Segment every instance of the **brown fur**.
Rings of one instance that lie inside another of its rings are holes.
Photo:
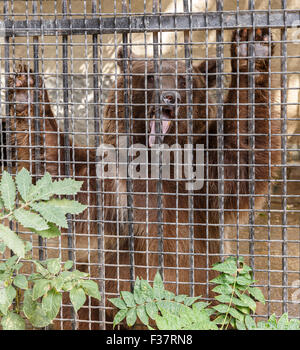
[[[206,91],[205,64],[193,66],[193,144],[205,144],[205,163],[209,165],[205,172],[208,176],[202,189],[194,192],[193,200],[194,234],[193,246],[194,256],[194,285],[195,295],[206,295],[206,279],[211,277],[210,268],[219,253],[219,204],[218,189],[217,124],[215,107],[210,106],[207,112],[205,104],[212,101]],[[225,224],[236,224],[237,210],[249,209],[249,155],[248,106],[248,90],[240,90],[237,96],[237,86],[244,88],[248,87],[247,60],[240,59],[239,78],[233,74],[228,96],[224,106],[224,219]],[[162,180],[162,203],[163,241],[163,252],[164,282],[171,282],[166,287],[180,293],[190,293],[190,257],[189,198],[184,181],[177,182]],[[117,291],[130,289],[129,279],[130,273],[128,266],[130,262],[128,230],[128,225],[119,223],[120,219],[127,221],[127,209],[126,180],[100,179],[103,207],[101,215],[104,225],[106,297],[114,296]],[[159,267],[158,207],[157,180],[132,180],[134,252],[134,275],[152,280]],[[255,136],[254,144],[255,164],[255,207],[262,206],[264,194],[268,191],[267,185],[274,167],[269,168],[269,164],[274,165],[280,163],[280,153],[279,124],[268,111],[268,73],[256,77],[255,103],[260,103],[255,108],[255,132],[264,136]],[[83,188],[77,199],[86,204],[89,192],[89,217],[87,211],[78,217],[75,227],[75,234],[95,234],[95,239],[89,240],[93,249],[97,249],[97,211],[95,150],[85,150],[73,144],[70,174],[75,174],[75,179],[84,181]],[[18,104],[27,92],[28,86],[34,86],[34,76],[28,84],[29,73],[26,67],[20,67],[20,71],[11,80],[11,115],[16,117],[11,126],[16,132],[18,167],[28,167],[34,156],[34,152],[30,152],[28,146],[35,143],[30,131],[34,130],[33,119],[27,117],[34,114],[32,105],[22,109]],[[45,165],[44,170],[48,171],[54,176],[65,174],[63,148],[66,144],[64,134],[60,134],[50,106],[47,93],[41,81],[39,93],[42,137],[41,158]],[[127,99],[132,105],[129,127],[133,136],[133,143],[147,144],[146,129],[148,124],[144,121],[150,112],[145,109],[145,70],[148,76],[153,74],[154,68],[153,62],[146,62],[133,57],[127,68],[131,75],[132,85]],[[104,143],[113,145],[117,144],[118,135],[126,133],[124,118],[124,80],[121,75],[117,82],[117,98],[113,90],[108,99],[103,122],[104,130]],[[163,61],[159,71],[168,75],[161,78],[168,90],[176,90],[175,73],[183,78],[186,71],[185,62]],[[178,143],[182,146],[188,142],[187,135],[186,106],[181,106],[178,115],[177,129]],[[172,122],[171,127],[163,142],[171,145],[175,143],[176,123]],[[269,72],[269,59],[256,59],[256,71]],[[181,96],[181,103],[186,104],[186,94],[184,88],[184,79],[179,78],[177,87]],[[77,252],[77,262],[83,270],[88,260],[87,253]],[[232,72],[237,71],[236,45],[232,44]],[[86,237],[77,235],[75,247],[87,248]],[[147,99],[148,104],[154,101],[153,89],[148,85]],[[211,61],[208,67],[208,73],[215,73],[215,62]],[[249,33],[244,30],[241,35],[241,40],[246,40]],[[214,79],[209,76],[208,82],[210,88],[214,83]],[[94,263],[98,262],[96,254],[89,259]],[[245,220],[247,215],[240,215],[240,220]],[[179,286],[177,291],[174,286],[175,281]],[[111,314],[107,311],[107,316],[111,321]],[[233,42],[237,34],[233,33]],[[145,199],[148,192],[148,203]],[[122,59],[121,51],[118,58]],[[260,37],[257,31],[258,41]],[[237,187],[239,181],[239,192]]]

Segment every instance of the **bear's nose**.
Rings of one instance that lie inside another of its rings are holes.
[[[179,103],[180,103],[181,99],[180,94],[178,92],[168,91],[163,91],[161,95],[162,103],[163,103],[170,106],[175,105]]]

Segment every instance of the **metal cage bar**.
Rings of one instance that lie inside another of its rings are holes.
[[[148,31],[154,32],[175,30],[180,31],[191,30],[202,30],[206,28],[215,30],[218,29],[231,29],[239,27],[236,19],[235,12],[228,11],[220,13],[214,12],[205,14],[199,13],[193,14],[193,19],[191,23],[189,15],[180,14],[176,14],[176,21],[175,16],[162,14],[139,16],[118,16],[107,18],[105,17],[101,19],[101,26],[100,19],[90,18],[86,20],[82,19],[66,19],[35,21],[12,21],[8,19],[2,24],[0,20],[0,26],[4,30],[7,37],[14,35],[17,36],[39,36],[43,30],[44,35],[56,35],[57,32],[61,35],[77,35],[86,33],[89,34],[98,34],[129,33],[129,28],[132,33]],[[244,11],[239,14],[239,19],[245,28],[252,28],[255,20],[256,25],[261,27],[266,26],[276,28],[293,27],[300,19],[299,11],[294,10],[286,11],[286,19],[281,10],[274,10],[270,13],[267,11],[260,10],[255,12],[249,11]],[[72,28],[70,28],[70,21],[72,21]],[[41,26],[43,22],[43,29]]]

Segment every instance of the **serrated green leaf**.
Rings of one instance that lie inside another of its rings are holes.
[[[57,205],[53,205],[52,201],[51,200],[47,202],[31,203],[30,205],[32,209],[33,209],[42,215],[45,220],[64,228],[68,228],[68,224],[66,219],[65,212],[60,209]]]
[[[31,208],[38,212],[43,216],[45,220],[53,223],[61,227],[65,228],[69,227],[65,216],[67,214],[78,214],[85,210],[87,206],[83,205],[78,202],[73,200],[63,199],[52,199],[46,202],[32,203]]]
[[[230,315],[236,319],[237,319],[242,322],[244,321],[244,315],[235,309],[231,307],[230,306],[229,313]]]
[[[164,293],[164,299],[168,300],[172,301],[170,300],[175,300],[175,295],[174,293],[167,290],[165,290]]]
[[[185,297],[184,303],[186,306],[190,306],[201,297],[187,297],[186,299]]]
[[[195,310],[200,311],[206,308],[211,304],[207,302],[197,302],[192,305],[193,310]]]
[[[60,259],[58,258],[54,258],[52,259],[48,259],[47,262],[47,268],[50,273],[55,275],[59,273],[61,269]]]
[[[253,270],[248,266],[249,265],[243,264],[242,268],[238,270],[239,274],[240,275],[247,274]]]
[[[166,330],[175,329],[178,327],[174,326],[170,326],[170,321],[172,321],[172,318],[174,323],[174,316],[172,317],[163,317],[159,315],[157,315],[155,319],[156,324],[158,329],[161,330]]]
[[[53,193],[55,193],[57,195],[76,195],[80,190],[82,186],[83,182],[84,181],[77,181],[73,179],[69,178],[67,178],[62,180],[56,181],[53,182],[52,187]]]
[[[43,298],[42,301],[42,308],[45,312],[48,318],[52,320],[56,317],[60,309],[62,300],[62,294],[58,292],[52,288]]]
[[[85,290],[85,293],[91,297],[95,298],[99,300],[101,299],[101,295],[100,294],[98,285],[95,281],[89,280],[81,280],[80,283],[81,287]]]
[[[121,309],[115,316],[113,322],[113,328],[123,320],[126,316],[128,309]]]
[[[224,304],[219,304],[211,307],[220,313],[227,313],[229,309],[228,305]]]
[[[70,270],[73,266],[73,261],[71,260],[69,260],[65,262],[63,269],[66,270]]]
[[[175,302],[164,300],[157,302],[157,306],[159,310],[162,314],[166,313],[166,312],[172,315],[176,315],[180,316],[184,314],[187,315],[191,315],[192,313],[192,309],[189,307],[183,304]]]
[[[23,311],[25,315],[28,319],[32,316],[37,306],[37,302],[32,300],[32,291],[33,290],[29,289],[24,292],[23,309]]]
[[[246,315],[250,315],[251,311],[249,307],[237,306],[236,305],[236,309]]]
[[[124,301],[120,298],[109,298],[108,300],[115,306],[119,309],[123,310],[127,310],[127,307]]]
[[[247,330],[247,329],[244,322],[238,321],[240,320],[235,320],[235,322],[237,330]]]
[[[37,261],[33,261],[36,267],[36,269],[37,273],[38,273],[45,277],[46,276],[49,274],[48,270],[43,267],[41,263]]]
[[[17,287],[21,289],[25,289],[24,290],[28,289],[28,282],[26,276],[21,274],[19,274],[15,276],[13,280],[13,284]]]
[[[245,294],[242,294],[240,297],[240,298],[254,313],[256,310],[256,303],[252,298]]]
[[[164,286],[163,281],[161,275],[157,272],[154,279],[153,286],[153,297],[156,299],[161,300],[164,296]]]
[[[180,303],[185,301],[185,299],[189,296],[185,295],[178,295],[175,297],[175,301]]]
[[[41,179],[39,179],[36,183],[36,185],[31,185],[31,187],[27,195],[27,200],[29,201],[36,200],[34,201],[41,200],[49,200],[50,198],[53,194],[52,185],[52,180],[51,175],[47,172],[46,172]]]
[[[216,324],[227,325],[229,323],[230,317],[226,317],[226,312],[223,313],[219,315],[219,316],[215,318],[213,322]]]
[[[148,325],[149,323],[149,318],[146,311],[145,306],[146,305],[139,305],[137,308],[137,315],[140,320],[144,325]]]
[[[11,285],[9,285],[9,286],[5,288],[6,290],[7,297],[9,301],[10,302],[12,303],[16,296],[16,292],[15,288]]]
[[[20,315],[12,311],[9,311],[6,316],[3,317],[1,321],[1,324],[3,328],[3,330],[25,330],[25,322]]]
[[[7,288],[1,288],[0,291],[0,312],[1,310],[2,314],[7,315],[8,309],[12,303],[11,297],[9,295]]]
[[[147,314],[151,319],[155,320],[157,315],[158,315],[158,308],[155,302],[150,302],[145,304],[145,309],[147,313]]]
[[[228,259],[223,262],[224,263],[218,263],[213,266],[212,269],[216,271],[222,272],[227,274],[232,275],[237,273],[237,266],[236,261],[230,259]]]
[[[39,231],[32,229],[33,232],[41,236],[41,237],[49,239],[54,238],[61,236],[61,232],[58,227],[54,224],[50,222],[49,221],[48,226],[49,228],[46,230]]]
[[[128,326],[130,327],[134,325],[137,319],[137,315],[136,308],[133,308],[129,309],[126,315],[126,321]]]
[[[31,188],[32,184],[32,179],[30,174],[26,168],[22,168],[20,172],[16,175],[16,182],[18,190],[18,191],[25,203],[26,202],[28,198],[28,194]]]
[[[244,320],[245,322],[245,324],[248,330],[256,329],[256,324],[252,317],[250,315],[246,315]]]
[[[289,322],[288,329],[291,330],[300,330],[300,321],[297,319],[291,319]]]
[[[50,203],[51,205],[52,206],[58,208],[66,214],[79,214],[84,211],[87,207],[87,206],[82,204],[75,200],[63,199],[53,199],[46,203]]]
[[[7,227],[2,224],[0,224],[0,240],[19,257],[23,258],[24,256],[25,258],[25,245],[23,240],[19,238],[19,236],[14,232]]]
[[[250,287],[249,286],[248,291],[250,294],[251,295],[258,301],[263,303],[264,304],[265,304],[265,300],[264,296],[262,292],[259,288],[255,287]]]
[[[70,292],[70,299],[76,313],[84,304],[86,300],[86,296],[84,291],[83,288],[79,287],[73,287]]]
[[[143,297],[145,301],[149,302],[153,300],[153,290],[149,283],[146,281],[142,279],[140,282],[140,289]]]
[[[123,291],[120,293],[127,307],[134,307],[136,306],[133,294],[127,291]]]
[[[15,206],[16,194],[16,187],[14,181],[12,177],[7,171],[3,171],[1,180],[0,185],[0,187],[1,197],[5,207],[7,210],[11,211],[13,210]]]
[[[247,275],[241,275],[243,276],[238,276],[236,280],[236,281],[239,285],[246,286],[250,285],[254,282],[253,281],[252,279],[247,277]]]
[[[56,291],[61,291],[63,287],[64,281],[64,280],[61,275],[58,275],[58,276],[53,279],[52,278],[51,285],[52,287],[56,289]]]
[[[31,228],[38,231],[50,229],[49,228],[47,223],[39,214],[20,208],[16,210],[15,209],[14,214],[13,214],[15,218],[20,224],[26,228]]]
[[[140,281],[138,277],[137,276],[134,286],[134,294],[133,292],[135,303],[138,304],[143,304],[145,300],[144,300],[142,292],[140,287],[141,287]]]
[[[36,280],[34,285],[32,294],[32,298],[34,301],[46,294],[49,291],[50,287],[50,281],[45,279],[39,279],[41,280]]]
[[[232,287],[229,284],[225,283],[223,284],[217,285],[212,291],[216,293],[222,294],[231,295],[233,291]]]
[[[38,303],[37,303],[35,308],[30,317],[31,318],[28,318],[30,322],[34,327],[39,328],[45,327],[49,325],[51,323],[52,319],[49,318],[46,313],[42,308],[42,306]]]
[[[14,266],[17,260],[18,260],[18,256],[15,255],[7,259],[6,263],[7,267],[14,268]]]
[[[248,306],[245,302],[235,297],[231,297],[230,295],[219,295],[215,296],[215,298],[216,300],[222,303],[233,303],[238,306],[244,306],[242,307]]]
[[[288,329],[288,325],[289,321],[288,318],[288,314],[286,313],[284,313],[279,319],[277,323],[277,328],[280,330],[286,330]]]

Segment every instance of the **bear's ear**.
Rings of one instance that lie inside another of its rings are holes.
[[[196,70],[205,75],[208,74],[208,87],[211,87],[215,85],[216,81],[216,60],[213,59],[213,60],[204,61],[196,67]],[[205,80],[206,82],[206,79]]]
[[[119,47],[118,51],[117,52],[118,65],[122,73],[123,71],[124,73],[124,64],[127,64],[129,59],[136,57],[130,49],[127,49],[127,56],[125,57],[124,53],[126,53],[126,49],[122,48],[124,47]]]

